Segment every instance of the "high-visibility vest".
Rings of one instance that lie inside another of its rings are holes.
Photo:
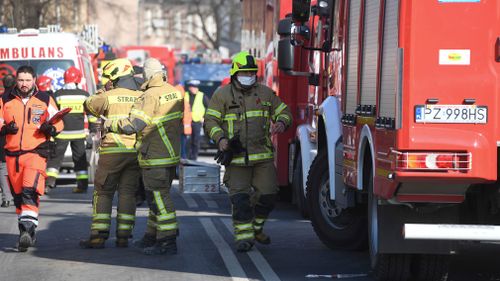
[[[195,96],[192,109],[192,121],[194,122],[198,122],[202,121],[203,117],[205,114],[205,108],[203,102],[204,93],[199,91]]]

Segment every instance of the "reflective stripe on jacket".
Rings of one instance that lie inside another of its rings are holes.
[[[90,96],[86,91],[79,89],[60,89],[54,93],[54,98],[59,109],[70,108],[72,109],[70,113],[66,115],[63,119],[64,125],[64,129],[61,133],[57,135],[57,139],[73,140],[74,139],[83,139],[86,137],[85,126],[85,115],[83,105],[84,101]]]
[[[129,117],[128,115],[133,105],[142,94],[142,91],[136,91],[123,88],[116,88],[108,91],[101,92],[88,98],[85,102],[84,105],[89,114],[96,116],[102,115],[109,119],[116,120]],[[107,132],[102,141],[99,150],[99,154],[124,153],[136,153],[136,149],[134,147],[136,140],[135,135],[115,134],[117,133]]]
[[[47,121],[55,115],[58,111],[55,101],[47,92],[38,92],[36,89],[25,104],[17,93],[17,89],[2,96],[0,100],[0,107],[1,111],[0,118],[0,124],[7,124],[14,120],[20,130],[15,134],[10,134],[6,136],[6,142],[5,149],[11,152],[28,151],[33,150],[49,139],[38,130],[41,124]],[[58,133],[64,128],[63,121],[58,121],[54,125]]]
[[[162,75],[156,73],[147,83],[143,85],[145,92],[137,101],[133,106],[128,118],[118,120],[112,123],[112,130],[115,132],[137,131],[137,140],[136,147],[138,151],[138,156],[139,164],[142,168],[147,167],[168,167],[178,165],[180,158],[180,139],[183,128],[182,123],[184,105],[182,93],[173,86],[163,81]],[[144,124],[137,130],[137,124]]]
[[[231,83],[218,89],[214,94],[211,99],[205,115],[205,133],[217,143],[223,136],[229,139],[238,136],[246,152],[234,156],[232,164],[241,165],[249,165],[256,162],[271,161],[274,157],[274,150],[269,131],[272,122],[282,121],[288,128],[292,122],[292,116],[286,104],[269,88],[263,85],[257,84],[247,91],[243,91]]]

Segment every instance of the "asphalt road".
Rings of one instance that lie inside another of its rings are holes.
[[[236,253],[234,249],[230,216],[231,212],[228,196],[224,193],[204,194],[179,194],[176,181],[172,192],[180,227],[180,236],[178,240],[179,254],[172,256],[146,256],[132,247],[124,249],[114,247],[114,237],[108,239],[105,250],[85,250],[78,247],[79,240],[88,237],[91,211],[91,192],[84,194],[71,194],[72,185],[60,186],[41,199],[41,214],[37,245],[25,253],[18,253],[15,248],[18,234],[16,217],[13,207],[0,209],[0,281],[12,281],[107,280],[240,280],[328,280],[332,278],[305,278],[310,274],[324,275],[337,273],[352,274],[368,274],[368,255],[364,252],[351,252],[333,251],[325,247],[315,235],[309,222],[301,218],[292,204],[280,202],[265,228],[272,239],[271,246],[258,245],[249,253]],[[467,247],[465,254],[453,258],[453,270],[450,274],[450,280],[500,280],[498,269],[498,246],[481,245],[480,247]],[[144,232],[148,208],[144,206],[137,209],[137,218],[134,236],[139,239]],[[354,281],[373,280],[369,277],[344,279]],[[202,157],[202,161],[212,162],[210,157]]]

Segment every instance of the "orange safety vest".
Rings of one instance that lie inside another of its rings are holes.
[[[184,135],[191,135],[192,133],[192,129],[191,125],[192,121],[191,109],[190,107],[189,100],[184,98],[184,112],[183,119],[184,131]],[[183,97],[185,97],[185,93],[184,89],[182,85],[176,85],[175,88],[176,88],[181,92]]]
[[[46,136],[38,130],[41,124],[45,122],[55,115],[58,111],[57,105],[52,97],[48,93],[35,91],[29,98],[25,105],[21,98],[15,94],[18,91],[14,90],[3,96],[0,100],[0,124],[7,124],[14,120],[20,130],[15,134],[10,134],[6,136],[6,141],[5,150],[12,152],[16,152],[29,151],[33,150],[48,140]],[[59,133],[64,128],[62,120],[53,125]]]

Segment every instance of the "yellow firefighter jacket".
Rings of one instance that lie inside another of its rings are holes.
[[[224,137],[230,139],[237,135],[246,151],[245,152],[235,155],[231,163],[233,165],[251,165],[252,163],[270,161],[274,159],[274,149],[270,137],[270,129],[271,121],[276,122],[280,121],[284,123],[286,127],[290,126],[292,121],[292,116],[286,104],[268,87],[260,84],[256,84],[251,88],[244,91],[232,83],[218,89],[213,95],[209,103],[205,116],[205,130],[206,134],[217,143]]]
[[[163,81],[162,74],[156,74],[147,82],[142,87],[145,92],[137,101],[133,106],[128,117],[120,120],[114,120],[111,124],[110,129],[114,132],[129,134],[137,133],[137,140],[136,147],[138,151],[138,158],[139,164],[142,168],[153,167],[168,167],[178,165],[180,158],[180,140],[183,129],[182,123],[184,104],[184,98],[181,92],[173,86]]]
[[[135,101],[142,95],[142,91],[135,91],[123,88],[117,88],[108,91],[104,91],[90,97],[84,102],[84,106],[87,112],[94,116],[103,116],[111,120],[115,120],[128,117],[128,115]],[[101,142],[99,150],[99,154],[122,153],[137,153],[134,147],[136,139],[135,135],[115,134],[117,133],[107,132]]]

